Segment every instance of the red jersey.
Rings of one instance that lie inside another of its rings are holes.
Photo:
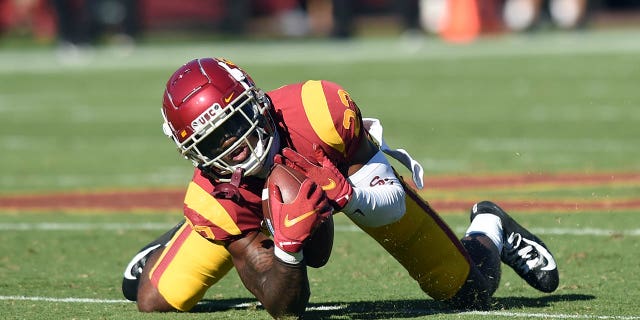
[[[273,104],[272,114],[281,140],[281,147],[290,147],[304,156],[313,158],[313,144],[320,145],[341,171],[346,169],[363,136],[362,118],[359,109],[346,91],[340,86],[332,82],[311,80],[303,83],[287,85],[267,93]],[[265,180],[252,177],[244,177],[239,187],[240,196],[233,199],[214,197],[213,192],[218,182],[203,175],[201,171],[196,169],[192,180],[188,187],[184,202],[184,215],[198,233],[209,240],[226,241],[249,231],[260,230],[263,218],[261,202],[261,194]]]

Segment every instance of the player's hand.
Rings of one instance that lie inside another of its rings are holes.
[[[291,203],[283,203],[282,197],[279,187],[272,183],[268,187],[271,215],[274,232],[274,244],[284,251],[294,253],[301,251],[305,241],[313,234],[317,226],[327,219],[333,213],[333,209],[328,201],[325,193],[312,180],[308,179],[302,183],[297,196]]]
[[[282,152],[282,156],[276,154],[275,161],[298,170],[304,173],[319,185],[326,193],[333,207],[338,211],[342,209],[349,201],[353,192],[353,188],[342,174],[326,155],[320,146],[314,145],[314,161],[308,159],[290,148],[284,148]]]

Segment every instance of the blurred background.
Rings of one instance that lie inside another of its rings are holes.
[[[167,79],[179,66],[196,57],[225,56],[244,68],[264,91],[309,79],[328,79],[344,86],[366,116],[381,119],[389,147],[407,149],[425,168],[425,189],[420,192],[460,233],[465,231],[470,206],[480,199],[494,199],[523,218],[523,223],[543,228],[563,267],[563,284],[557,294],[543,298],[507,272],[498,295],[506,309],[483,317],[536,315],[637,320],[640,278],[627,276],[638,269],[639,240],[640,188],[640,0],[178,0],[0,0],[0,161],[0,297],[0,319],[140,319],[132,305],[41,301],[47,297],[122,299],[119,288],[122,271],[132,253],[161,231],[148,225],[166,229],[182,217],[183,195],[194,168],[177,153],[174,144],[162,132],[161,102]],[[339,232],[330,265],[312,274],[314,305],[339,304],[347,309],[322,311],[319,316],[350,319],[397,318],[456,319],[483,315],[435,314],[417,286],[383,253],[356,232]],[[231,276],[206,298],[233,303],[249,298],[237,277]],[[183,315],[182,319],[265,318],[265,312],[224,307],[225,312]],[[12,297],[34,297],[37,301],[14,301]],[[411,174],[392,162],[406,178]],[[394,282],[378,281],[394,274]]]
[[[437,36],[452,42],[469,42],[480,36],[519,32],[535,32],[541,30],[582,30],[590,28],[631,27],[640,25],[640,1],[634,0],[375,0],[186,0],[179,1],[160,0],[0,0],[0,34],[5,44],[20,43],[53,44],[65,49],[107,44],[131,46],[140,41],[181,37],[220,38],[230,37],[271,38],[329,37],[343,39],[374,34],[396,34],[404,36]]]
[[[161,132],[160,102],[166,79],[177,67],[195,57],[214,56],[228,57],[248,71],[259,86],[266,90],[309,79],[329,79],[347,87],[367,116],[384,120],[386,139],[390,146],[407,148],[430,175],[497,173],[541,174],[555,172],[639,172],[640,104],[640,0],[304,0],[0,0],[0,118],[5,120],[0,128],[0,193],[12,192],[124,187],[180,187],[193,170]]]

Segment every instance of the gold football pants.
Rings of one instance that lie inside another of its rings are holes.
[[[443,300],[453,297],[464,284],[471,269],[471,260],[460,242],[452,231],[430,206],[410,187],[400,178],[406,193],[406,213],[399,221],[377,228],[362,226],[359,227],[372,237],[401,264],[418,283],[423,291],[436,300]]]
[[[202,298],[208,289],[222,278],[233,266],[231,256],[223,245],[208,241],[196,232],[187,221],[176,233],[165,248],[161,256],[156,262],[150,273],[150,279],[168,303],[178,310],[183,311],[188,311]]]

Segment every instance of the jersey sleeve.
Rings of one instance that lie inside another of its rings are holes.
[[[260,191],[263,186],[252,182],[241,185],[238,189],[240,193],[239,199],[218,198],[213,195],[215,187],[214,183],[202,175],[200,171],[196,169],[194,176],[187,189],[184,200],[184,216],[193,229],[206,239],[213,241],[229,241],[249,231],[261,230],[262,212]]]
[[[323,80],[311,80],[301,83],[282,87],[269,93],[274,105],[275,118],[280,130],[285,133],[286,144],[305,156],[313,155],[313,144],[320,145],[331,159],[336,163],[340,164],[349,163],[348,159],[355,153],[362,139],[364,132],[360,110],[347,91],[338,84]]]

